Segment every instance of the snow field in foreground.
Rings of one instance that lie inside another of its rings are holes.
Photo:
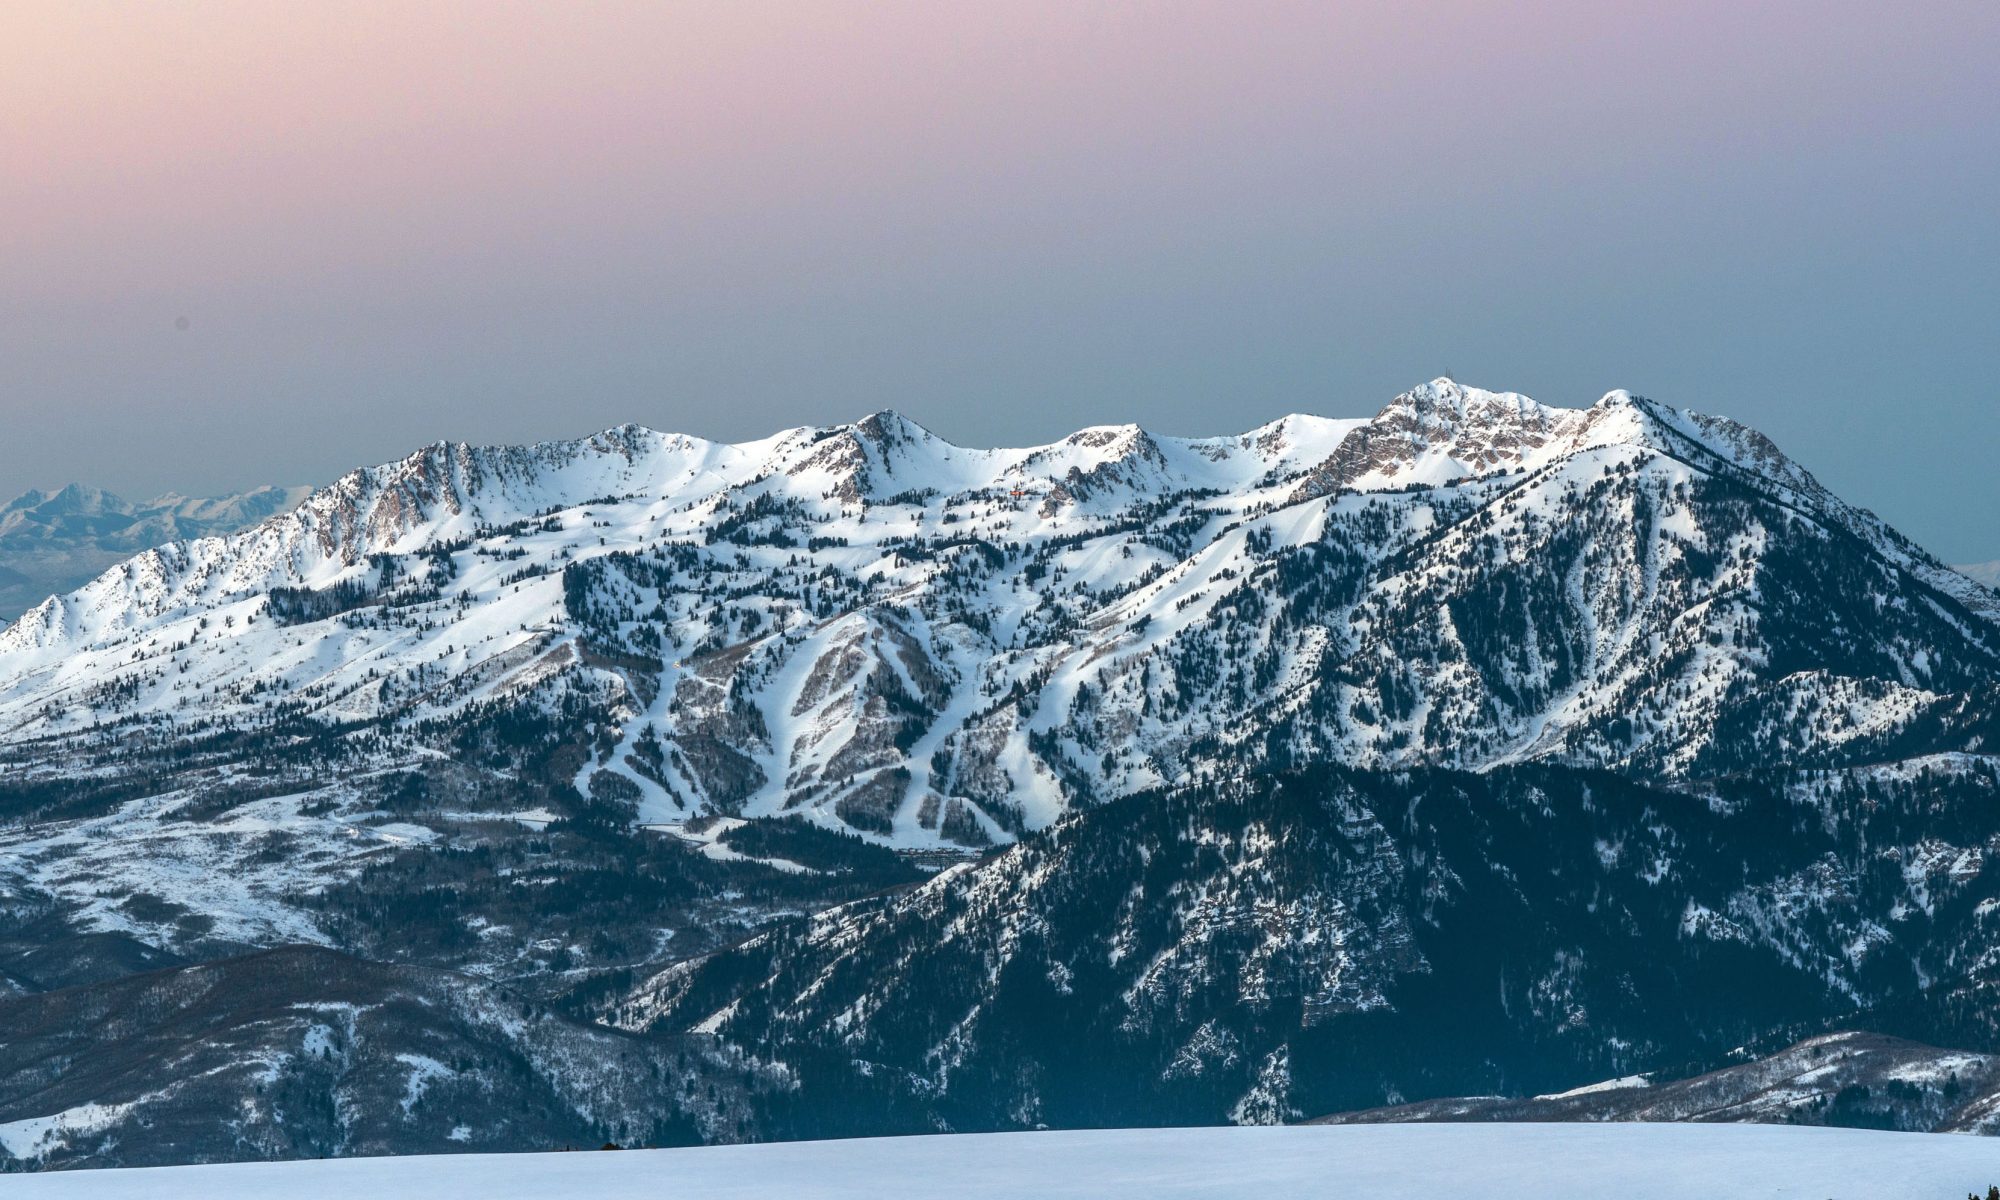
[[[6,1200],[230,1200],[267,1196],[298,1200],[566,1200],[807,1198],[889,1200],[908,1198],[1201,1198],[1205,1200],[1285,1200],[1310,1197],[1429,1200],[1448,1195],[1500,1200],[1615,1197],[1619,1200],[1715,1200],[1719,1197],[1798,1197],[1816,1200],[1952,1200],[2000,1181],[2000,1139],[1773,1126],[1686,1124],[1483,1124],[1121,1130],[894,1138],[648,1151],[383,1158],[77,1172],[8,1177],[0,1182]]]

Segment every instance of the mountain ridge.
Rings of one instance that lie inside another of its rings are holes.
[[[1948,1050],[1866,1033],[1842,1032],[1812,1038],[1771,1055],[1687,1079],[1656,1080],[1643,1074],[1606,1080],[1557,1093],[1530,1097],[1457,1097],[1316,1118],[1308,1124],[1360,1124],[1448,1121],[1656,1121],[1747,1122],[1878,1127],[1912,1131],[1992,1135],[2000,1124],[2000,1086],[1994,1056]]]
[[[1960,564],[1953,568],[1961,574],[1989,588],[2000,589],[2000,559],[1992,562],[1976,564]]]
[[[194,498],[174,491],[138,503],[86,484],[71,483],[54,491],[31,488],[0,508],[0,619],[9,623],[46,597],[73,591],[119,561],[150,547],[192,537],[232,532],[292,508],[310,493],[311,488],[267,486],[218,496]]]
[[[1488,1091],[1541,1096],[1636,1072],[1710,1068],[1853,1027],[2000,1054],[2000,960],[1980,949],[2000,901],[2000,598],[1837,497],[1753,429],[1620,392],[1572,410],[1437,379],[1358,421],[1292,416],[1228,438],[1174,439],[1112,424],[1019,450],[956,447],[895,412],[728,445],[626,425],[570,441],[491,449],[443,442],[347,475],[244,531],[148,549],[0,631],[0,911],[21,931],[0,943],[0,989],[75,1040],[43,997],[66,985],[120,995],[135,972],[228,972],[297,1006],[321,1003],[311,971],[259,975],[274,946],[317,946],[382,995],[439,971],[486,980],[580,1028],[690,1044],[771,1073],[705,1139],[1168,1121],[1256,1123]],[[385,1026],[358,1088],[373,1147],[435,1147],[456,1125],[398,1117],[396,1065],[445,1040],[488,1062],[512,1051],[422,1004]],[[216,1069],[249,1080],[262,1057],[310,1053],[297,1021],[257,1034],[249,1010],[221,1006]],[[146,1100],[211,1157],[284,1152],[198,1134],[207,1104]],[[158,1151],[135,1117],[48,1154]],[[61,1104],[137,1105],[171,1080],[98,1088],[74,1075]],[[0,1114],[37,1123],[43,1091],[0,1083]],[[593,1084],[566,1069],[511,1077],[537,1096]]]
[[[1548,755],[1608,764],[1682,741],[1671,769],[1694,768],[1715,721],[1782,707],[1841,705],[1848,740],[1879,736],[1941,710],[1972,678],[1953,662],[2000,664],[2000,600],[1837,498],[1752,429],[1614,391],[1587,409],[1557,409],[1440,379],[1398,396],[1367,422],[1290,416],[1233,437],[1171,440],[1132,426],[1092,427],[1045,446],[996,451],[955,447],[890,409],[857,422],[729,445],[627,425],[570,441],[499,447],[437,442],[393,463],[356,470],[243,532],[150,549],[0,630],[0,736],[75,736],[106,716],[72,700],[98,694],[115,720],[167,735],[196,685],[212,696],[202,718],[256,717],[275,688],[323,720],[455,719],[479,704],[516,701],[557,675],[606,695],[626,736],[595,772],[655,820],[698,812],[778,811],[817,789],[834,792],[810,807],[866,834],[930,844],[1002,842],[1084,798],[1167,782],[1224,732],[1191,704],[1190,683],[1264,710],[1248,733],[1286,739],[1285,756],[1474,764]],[[1898,597],[1870,682],[1819,681],[1847,624],[1759,590],[1775,538],[1797,572],[1848,571],[1834,593]],[[1061,735],[1015,692],[1028,685],[1099,723],[1159,727],[1160,750],[1096,788],[1081,762],[1106,734]],[[1334,555],[1364,574],[1353,597],[1310,597],[1296,619],[1268,611],[1268,581]],[[1777,603],[1823,625],[1780,678],[1754,626]],[[1491,604],[1528,606],[1529,643],[1467,648],[1467,626]],[[1263,647],[1254,678],[1198,680],[1219,636]],[[1691,488],[1745,529],[1726,546],[1689,523]],[[1164,721],[1149,659],[1178,646],[1176,716]],[[1678,680],[1643,680],[1664,636],[1687,657]],[[1553,659],[1532,642],[1538,626],[1587,639]],[[751,606],[731,614],[702,594],[721,579]],[[638,743],[672,728],[685,734],[658,764]],[[1566,583],[1539,570],[1546,554],[1573,554]],[[1491,595],[1465,592],[1467,574],[1509,578]],[[1593,521],[1604,536],[1571,549],[1573,528]],[[1049,572],[1077,582],[1049,594],[1032,583]],[[1793,553],[1796,540],[1850,544]],[[1434,661],[1432,678],[1396,677]]]

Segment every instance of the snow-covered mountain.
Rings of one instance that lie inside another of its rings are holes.
[[[2000,559],[1992,562],[1960,565],[1956,568],[1961,574],[1990,588],[2000,589]]]
[[[349,475],[236,533],[173,541],[130,558],[0,630],[0,998],[7,1012],[86,1012],[135,978],[256,981],[268,948],[303,942],[358,959],[355,1005],[398,1002],[354,1076],[308,1072],[314,1113],[355,1105],[349,1125],[315,1126],[311,1146],[428,1148],[457,1126],[387,1111],[403,1057],[512,1062],[519,1035],[435,1002],[459,975],[562,1017],[565,1042],[669,1039],[756,1068],[723,1116],[651,1056],[685,1136],[736,1138],[1171,1120],[1261,1122],[1447,1095],[1537,1095],[1857,1027],[2000,1053],[1990,923],[2000,907],[2000,597],[1834,496],[1754,430],[1617,391],[1575,410],[1437,379],[1359,421],[1293,416],[1232,437],[1181,440],[1114,425],[1022,450],[955,447],[894,413],[732,445],[626,426],[576,441],[499,448],[443,444]],[[86,1104],[131,1105],[193,1158],[279,1153],[211,1127],[215,1090],[171,1091],[173,1058],[118,1074],[112,1053],[31,1055],[0,1079],[0,1125]],[[250,1081],[269,1057],[303,1062],[307,1029],[218,995],[202,1070]],[[556,1059],[502,1082],[548,1106],[595,1085]],[[514,1131],[523,1146],[628,1128],[625,1108]],[[160,1162],[137,1117],[75,1153]],[[328,989],[293,970],[260,1003],[306,1012]],[[485,1145],[499,1110],[470,1106],[467,1137]]]
[[[606,1007],[609,1020],[639,1032],[704,1032],[786,1066],[823,1104],[800,1119],[806,1137],[861,1132],[848,1113],[907,1130],[1111,1126],[1145,1121],[1271,1123],[1434,1096],[1538,1096],[1630,1074],[1741,1061],[1824,1029],[1873,1029],[1976,1050],[2000,1046],[1993,997],[2000,981],[1992,924],[2000,905],[2000,771],[1973,758],[1931,761],[1914,770],[1771,771],[1681,790],[1636,783],[1613,773],[1536,765],[1462,771],[1355,772],[1325,766],[1129,797],[1079,812],[984,864],[954,868],[911,890],[847,904],[658,971]]]
[[[293,507],[310,494],[310,489],[266,487],[223,497],[193,498],[172,493],[144,502],[133,503],[97,488],[74,483],[52,493],[32,489],[0,508],[0,618],[11,619],[52,594],[67,593],[137,552],[172,541],[231,533]]]
[[[1614,391],[1589,409],[1563,410],[1438,380],[1398,397],[1368,422],[1291,417],[1235,437],[1181,441],[1122,426],[1086,429],[1048,447],[988,451],[954,447],[894,413],[734,446],[625,426],[585,440],[501,449],[440,444],[347,477],[244,533],[165,544],[33,609],[0,634],[0,740],[73,752],[106,740],[162,746],[197,731],[295,721],[370,727],[401,744],[513,707],[589,706],[596,748],[575,782],[650,821],[802,812],[906,846],[986,845],[1044,826],[1071,807],[1148,787],[1290,761],[1476,766],[1535,759],[1695,776],[1783,755],[1822,763],[1888,753],[1905,738],[1962,750],[1964,696],[2000,678],[2000,600],[1828,493],[1753,430]]]

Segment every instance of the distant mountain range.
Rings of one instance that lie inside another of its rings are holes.
[[[2000,589],[2000,560],[1985,563],[1961,565],[1956,568],[1960,573],[1988,587]]]
[[[30,490],[0,508],[0,620],[10,620],[51,595],[72,591],[113,565],[141,551],[171,542],[232,533],[298,505],[311,489],[267,487],[222,497],[193,498],[171,493],[139,504],[82,484],[72,484],[54,492]]]
[[[138,1162],[645,1138],[683,1140],[1198,1121],[1268,1122],[1443,1097],[1549,1095],[1608,1077],[1727,1066],[1832,1031],[1862,1029],[2000,1053],[2000,958],[1989,951],[2000,889],[2000,597],[1836,496],[1754,429],[1619,391],[1576,410],[1436,379],[1358,420],[1295,415],[1228,438],[1176,439],[1111,425],[1021,450],[955,447],[893,411],[732,446],[633,426],[527,447],[437,444],[282,503],[241,531],[146,548],[0,629],[0,917],[0,1023],[34,1021],[40,1047],[0,1058],[0,1122],[39,1122],[33,1162]],[[318,1021],[265,1016],[381,1005],[365,1055],[336,1060]],[[628,1044],[654,1083],[620,1090],[570,1058]],[[488,987],[521,1004],[517,1020],[444,1003]],[[512,1128],[482,1087],[541,1114]]]

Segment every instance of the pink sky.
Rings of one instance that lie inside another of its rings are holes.
[[[2000,308],[1990,297],[2000,5],[1813,3],[1006,3],[100,3],[21,0],[0,8],[0,406],[19,435],[0,447],[0,493],[73,475],[133,490],[320,478],[437,436],[491,440],[551,436],[631,418],[731,437],[895,403],[962,441],[1040,440],[1085,420],[1142,420],[1172,432],[1217,432],[1299,407],[1353,413],[1448,365],[1470,381],[1578,403],[1620,385],[1758,420],[1817,464],[1862,463],[1863,402],[1912,368],[1977,369]],[[1850,390],[1851,414],[1828,419],[1823,395],[1779,395],[1804,362]],[[286,431],[333,407],[348,418],[303,448]],[[256,439],[254,452],[216,462],[198,450],[220,436]],[[107,423],[135,431],[129,443],[92,438]]]

